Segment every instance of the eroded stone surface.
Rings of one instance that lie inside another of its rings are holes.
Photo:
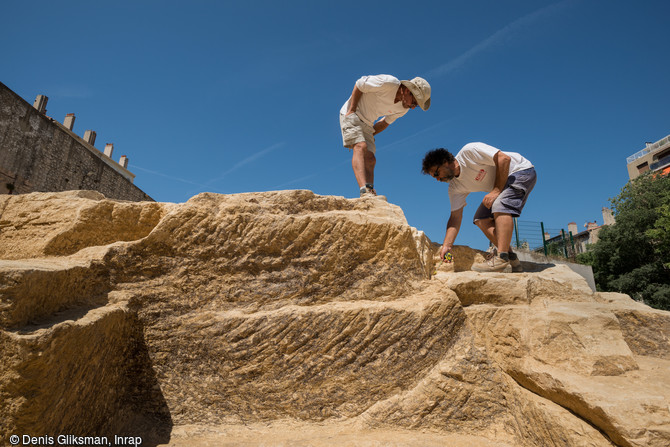
[[[131,202],[108,200],[99,192],[91,191],[68,191],[59,193],[36,193],[13,196],[0,196],[0,259],[21,259],[48,256],[67,256],[87,247],[104,245],[117,241],[137,240],[147,235],[156,225],[161,218],[174,205],[151,202]]]
[[[435,262],[436,247],[422,232],[408,226],[401,209],[381,199],[343,199],[299,190],[231,195],[201,194],[182,204],[112,202],[91,191],[1,197],[0,203],[0,444],[16,433],[143,436],[144,445],[338,445],[571,446],[664,446],[670,444],[670,344],[670,313],[653,310],[620,294],[592,293],[583,279],[562,266],[524,264],[527,274],[485,274],[468,271],[483,253],[457,246],[453,265]]]

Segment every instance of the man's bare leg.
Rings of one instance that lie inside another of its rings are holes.
[[[359,188],[363,187],[367,184],[374,184],[374,170],[376,162],[376,158],[374,154],[367,149],[367,143],[363,142],[357,144],[353,147],[352,166]]]
[[[376,158],[374,154],[370,151],[366,149],[365,156],[365,163],[366,183],[374,184],[374,170],[376,163]]]
[[[497,245],[499,253],[510,252],[510,244],[512,239],[512,235],[514,227],[513,219],[512,215],[503,213],[494,213],[495,227],[495,233],[497,237],[498,245]]]
[[[365,153],[369,152],[367,149],[367,143],[361,142],[354,145],[353,149],[352,162],[352,166],[359,188],[364,187],[367,180]]]
[[[479,227],[480,229],[491,243],[496,247],[498,247],[496,235],[495,229],[496,231],[495,223],[493,219],[486,218],[484,219],[479,219],[475,221],[475,225]]]

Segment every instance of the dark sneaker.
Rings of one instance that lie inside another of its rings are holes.
[[[512,271],[512,267],[509,260],[504,259],[497,255],[494,255],[485,261],[477,264],[473,264],[471,270],[478,272],[501,272],[508,273]]]

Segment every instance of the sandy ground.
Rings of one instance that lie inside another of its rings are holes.
[[[418,431],[384,430],[359,428],[349,424],[307,424],[288,421],[262,424],[211,426],[200,426],[190,425],[174,427],[169,444],[162,444],[171,447],[252,447],[324,447],[328,446],[349,447],[505,447],[511,447],[511,444],[478,436],[455,434],[442,434]]]

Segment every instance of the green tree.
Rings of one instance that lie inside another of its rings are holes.
[[[547,244],[547,256],[561,257],[565,258],[565,254],[563,246],[564,244],[561,242],[556,242],[556,241]]]
[[[591,255],[582,260],[593,266],[595,280],[600,290],[622,292],[655,308],[670,310],[670,177],[656,174],[646,174],[627,183],[618,196],[610,200],[616,219],[616,224],[601,228],[598,242],[594,244]]]
[[[593,266],[595,261],[593,251],[593,244],[586,244],[586,251],[582,253],[576,254],[576,261],[581,264]]]

